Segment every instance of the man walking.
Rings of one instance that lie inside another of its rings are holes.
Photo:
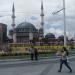
[[[30,49],[29,49],[31,57],[31,60],[33,60],[34,56],[34,49],[32,45]]]
[[[38,60],[38,52],[36,48],[34,48],[34,52],[35,60]]]

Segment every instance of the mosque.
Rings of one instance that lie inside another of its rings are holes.
[[[44,18],[43,5],[43,0],[41,3],[41,15],[40,13],[41,19],[41,24],[40,22],[41,28],[39,30],[37,29],[36,28],[34,25],[28,22],[23,22],[16,26],[15,21],[16,16],[15,15],[15,9],[14,4],[13,2],[12,13],[12,23],[11,27],[12,25],[12,30],[9,30],[9,35],[12,37],[13,43],[27,43],[27,44],[32,40],[36,38],[42,39],[43,37],[44,39],[44,27],[43,29],[44,23]]]

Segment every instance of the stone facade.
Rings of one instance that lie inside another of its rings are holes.
[[[7,25],[2,23],[0,23],[0,44],[5,43],[6,43],[7,39]]]
[[[38,36],[38,31],[33,24],[26,22],[22,22],[24,23],[20,23],[15,29],[16,33],[15,31],[16,35],[17,43],[28,43],[35,38],[38,38],[39,34]],[[11,34],[11,33],[10,32],[10,34]],[[30,35],[31,34],[33,35]],[[31,38],[33,39],[30,39]]]

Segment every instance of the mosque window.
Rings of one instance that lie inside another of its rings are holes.
[[[22,30],[24,31],[24,27]]]

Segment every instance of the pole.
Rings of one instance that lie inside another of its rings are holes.
[[[64,27],[64,46],[66,47],[67,46],[66,39],[66,22],[65,11],[65,0],[63,0],[63,15]]]

